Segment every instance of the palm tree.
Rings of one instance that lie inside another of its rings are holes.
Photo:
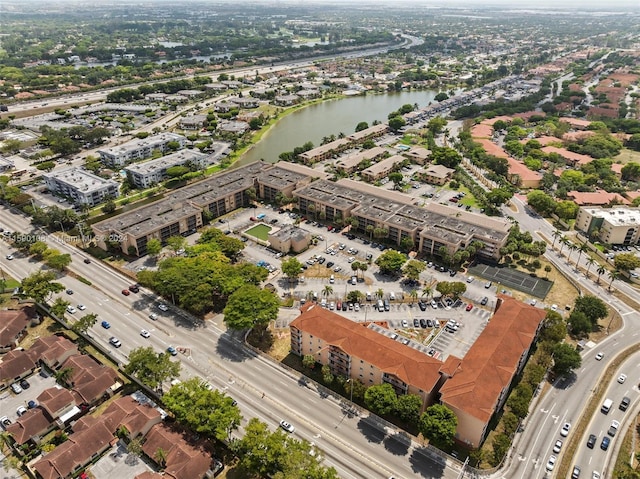
[[[375,296],[379,299],[382,299],[384,295],[384,290],[381,288],[380,288],[375,292]]]
[[[323,290],[322,293],[322,295],[328,298],[334,291],[332,286],[328,285],[326,285]]]
[[[365,227],[365,231],[370,235],[370,242],[373,238],[373,233],[375,229],[376,228],[372,225],[370,224]]]
[[[412,289],[409,293],[410,298],[411,296],[412,304],[413,304],[417,298],[418,297],[418,293],[416,289]]]
[[[569,253],[567,260],[570,264],[570,258],[573,252],[577,250],[578,248],[578,246],[573,243],[569,243],[569,245],[568,247],[570,252]]]
[[[68,383],[72,376],[74,371],[74,369],[70,367],[67,367],[55,372],[55,377],[57,382],[63,385],[68,384]]]
[[[422,296],[427,296],[427,300],[432,295],[433,291],[433,289],[429,286],[427,286],[423,288],[422,292]]]
[[[589,272],[590,268],[596,261],[594,258],[590,257],[588,257],[586,261],[588,266],[587,267],[586,276],[588,279],[589,275]]]
[[[554,238],[552,244],[552,249],[554,248],[556,240],[562,236],[562,232],[556,229],[552,234],[553,238]]]
[[[364,271],[365,273],[368,269],[368,264],[363,262],[360,262],[359,268],[362,273],[362,278],[364,278]]]
[[[589,248],[586,243],[582,243],[581,245],[577,247],[579,254],[576,264],[576,268],[578,268],[579,263],[582,253],[588,252]]]
[[[160,447],[155,451],[155,452],[153,457],[161,467],[164,467],[167,458],[167,454],[165,450]]]
[[[561,245],[559,253],[562,254],[562,251],[564,247],[569,245],[569,240],[564,236],[560,239],[560,243]]]
[[[608,289],[610,292],[613,281],[619,277],[620,275],[620,271],[618,270],[613,270],[608,273],[608,275],[610,279],[610,283],[608,287]]]
[[[598,276],[597,281],[598,285],[600,282],[600,276],[606,272],[607,271],[605,267],[603,266],[599,266],[597,270]]]

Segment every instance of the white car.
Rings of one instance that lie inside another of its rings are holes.
[[[602,360],[604,356],[604,353],[602,352],[600,352],[596,354],[595,359],[598,361]]]
[[[83,304],[78,304],[77,307],[77,309],[81,311],[86,310],[86,306]]]
[[[567,422],[568,423],[564,423],[561,429],[560,434],[561,436],[566,437],[568,436],[571,426],[571,424]]]
[[[7,260],[13,260],[14,256],[12,254],[8,254],[6,257]]]
[[[16,413],[19,417],[27,413],[27,408],[26,408],[23,406],[19,406],[17,409]]]
[[[71,314],[73,314],[77,312],[76,308],[70,305],[68,307],[67,305],[66,311]]]
[[[140,333],[141,336],[145,338],[149,338],[150,337],[150,333],[147,330],[143,329],[142,329]]]
[[[281,420],[279,424],[282,429],[290,433],[293,433],[295,429],[291,424],[283,420]]]
[[[625,381],[627,377],[627,375],[625,374],[620,374],[618,378],[617,377],[617,382],[621,384],[623,384]]]
[[[554,445],[553,450],[554,453],[559,453],[561,450],[563,443],[561,440],[557,440]]]
[[[14,393],[16,394],[20,394],[23,390],[19,383],[16,382],[16,383],[11,384],[11,388]]]
[[[555,455],[551,455],[548,460],[548,461],[546,465],[546,470],[549,471],[553,471],[557,458]]]
[[[163,303],[162,303],[158,305],[158,309],[165,312],[169,310],[168,306]]]
[[[597,471],[593,471],[592,474],[592,479],[601,479],[601,474]]]

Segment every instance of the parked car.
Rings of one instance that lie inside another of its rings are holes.
[[[17,413],[18,417],[20,417],[26,413],[27,413],[27,408],[26,408],[23,406],[19,406],[16,411],[16,415]]]
[[[421,311],[426,311],[427,307],[427,304],[424,302],[419,300],[418,305]]]
[[[483,297],[480,303],[480,304],[484,306],[485,305],[487,305],[488,301],[488,297]]]
[[[473,304],[469,303],[466,307],[465,310],[467,311],[471,311],[473,308]]]
[[[12,390],[15,394],[19,394],[22,393],[23,390],[21,386],[17,382],[10,385]]]
[[[20,382],[20,386],[21,386],[23,390],[29,389],[30,388],[30,384],[26,379],[22,379]]]
[[[160,309],[160,310],[165,312],[168,311],[168,306],[162,303],[158,305],[158,309]]]

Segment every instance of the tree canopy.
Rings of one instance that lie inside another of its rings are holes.
[[[365,403],[370,410],[377,414],[382,415],[390,414],[396,410],[397,400],[397,395],[391,384],[387,383],[377,385],[373,385],[366,390],[364,397]]]
[[[135,376],[141,381],[149,387],[153,389],[158,389],[162,384],[165,381],[177,378],[180,374],[181,364],[178,362],[171,361],[171,355],[166,352],[157,353],[153,347],[141,347],[131,350],[128,357],[129,361],[125,367],[125,372]]]
[[[555,374],[559,376],[566,374],[581,366],[581,357],[578,351],[572,345],[565,343],[558,343],[553,348],[553,359],[554,363],[552,369]]]
[[[163,402],[179,421],[187,425],[194,431],[222,441],[228,439],[230,433],[238,428],[241,422],[242,418],[239,408],[234,403],[234,399],[217,390],[211,389],[204,381],[196,377],[172,386],[168,392],[163,395]]]
[[[389,249],[385,251],[375,260],[375,264],[379,267],[382,273],[389,274],[396,274],[401,271],[402,267],[407,260],[406,255],[394,250]]]
[[[232,329],[241,330],[251,328],[255,326],[265,326],[271,321],[277,318],[280,303],[278,297],[271,291],[266,289],[262,289],[254,285],[244,285],[234,292],[229,298],[226,306],[224,310],[224,322]]]
[[[425,411],[420,417],[418,424],[419,429],[423,436],[436,446],[441,448],[452,444],[455,434],[457,426],[457,418],[453,412],[445,406],[438,404],[434,404],[425,410]]]
[[[266,424],[256,418],[251,418],[244,429],[245,433],[242,438],[232,443],[232,449],[240,459],[239,467],[253,477],[272,477],[278,479],[337,479],[338,475],[334,468],[327,468],[321,465],[323,458],[322,452],[306,441],[298,441],[280,429],[272,433]]]
[[[44,303],[50,298],[52,294],[60,292],[65,289],[61,283],[55,282],[56,276],[54,272],[41,270],[31,274],[23,279],[22,286],[23,294],[27,297],[32,299],[38,303]]]

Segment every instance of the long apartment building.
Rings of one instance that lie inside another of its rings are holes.
[[[58,170],[43,174],[43,176],[47,189],[56,195],[71,198],[74,203],[79,205],[83,204],[94,206],[102,202],[107,198],[117,198],[119,195],[119,183],[113,180],[102,178],[78,167],[71,167],[64,169]]]
[[[268,197],[274,197],[278,190],[288,195],[296,188],[308,181],[314,175],[325,175],[302,166],[285,163],[273,165],[262,162],[256,162],[245,166],[225,171],[183,188],[172,191],[167,197],[150,205],[138,208],[92,225],[99,247],[106,249],[110,240],[120,241],[121,250],[127,254],[145,255],[147,242],[154,237],[164,243],[171,236],[192,234],[203,225],[203,212],[215,219],[237,209],[249,205],[250,197],[248,191],[252,188]]]
[[[197,150],[183,149],[159,158],[130,165],[124,168],[128,178],[137,188],[147,188],[166,179],[168,169],[177,166],[191,165],[198,169],[202,169],[218,161],[223,157],[227,155],[230,149],[230,144],[223,142],[215,142],[212,145],[214,152],[206,154]]]
[[[149,158],[153,156],[155,150],[164,154],[169,151],[169,144],[174,142],[178,144],[180,150],[186,146],[188,141],[186,137],[175,133],[165,132],[142,139],[135,139],[117,146],[111,148],[98,150],[101,160],[107,165],[111,167],[120,167],[137,160],[141,160]]]
[[[357,323],[312,303],[304,306],[300,315],[290,325],[292,352],[301,357],[309,355],[322,365],[329,365],[333,374],[360,381],[366,386],[387,383],[391,384],[398,395],[415,394],[422,398],[422,410],[438,401],[453,411],[459,421],[455,436],[458,442],[472,448],[478,448],[487,436],[489,426],[495,414],[501,410],[516,377],[522,371],[547,312],[500,294],[494,316],[463,358],[448,356],[443,362],[377,331],[365,324]]]
[[[299,155],[299,159],[306,164],[312,164],[329,158],[351,147],[361,143],[368,139],[378,137],[387,132],[389,128],[387,124],[378,124],[352,134],[346,137],[337,139],[333,141],[310,150]]]
[[[122,249],[126,253],[146,254],[145,242],[154,237],[165,241],[167,231],[169,235],[184,234],[202,225],[202,210],[215,219],[249,203],[248,189],[253,189],[259,197],[273,201],[279,192],[297,199],[298,207],[303,215],[334,222],[353,216],[358,222],[355,230],[364,236],[383,231],[385,239],[399,246],[408,237],[419,252],[437,257],[442,256],[442,247],[451,255],[478,240],[484,245],[477,254],[492,259],[500,259],[500,249],[507,241],[510,223],[499,218],[492,218],[433,203],[422,207],[414,205],[411,198],[401,193],[379,189],[374,186],[346,179],[335,182],[328,181],[325,174],[304,166],[283,162],[273,165],[257,162],[237,169],[229,170],[178,190],[173,191],[168,198],[160,201],[162,214],[153,218],[148,217],[153,210],[144,206],[92,226],[97,236],[122,238]],[[169,230],[163,230],[165,222],[173,225]],[[192,208],[201,209],[200,213],[194,212]],[[104,241],[100,247],[107,248]]]
[[[322,180],[316,181],[294,192],[301,213],[307,216],[323,218],[330,222],[351,217],[355,218],[358,223],[354,230],[363,235],[372,235],[376,231],[384,230],[386,239],[400,246],[404,238],[409,238],[421,253],[437,257],[442,255],[441,248],[445,248],[450,255],[470,245],[472,241],[480,241],[485,246],[477,252],[481,256],[496,260],[500,258],[500,250],[506,243],[511,225],[508,221],[498,218],[492,218],[435,203],[428,203],[423,207],[414,205],[411,198],[401,193],[383,190],[373,186],[347,179],[342,179],[337,182]]]

